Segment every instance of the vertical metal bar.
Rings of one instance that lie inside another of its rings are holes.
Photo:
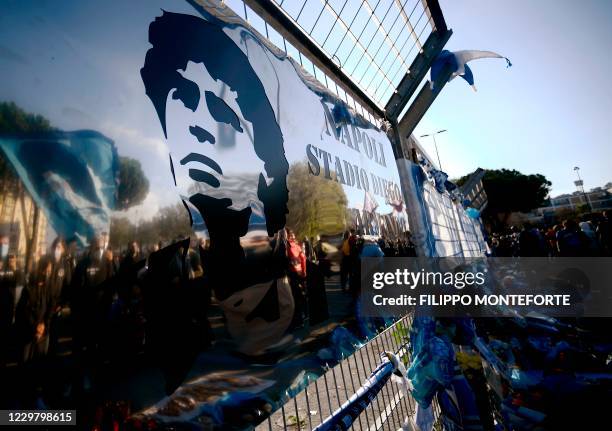
[[[353,374],[351,365],[350,360],[351,356],[347,357],[347,366],[349,370],[349,376],[351,383],[351,387],[354,395],[359,387],[359,385],[356,390],[356,388],[354,382]],[[357,418],[360,426],[360,429],[363,430],[363,425],[361,419],[361,414],[359,414]],[[366,419],[367,421],[367,417],[366,415]],[[368,423],[368,427],[369,429],[369,425]]]
[[[305,0],[295,20],[297,22],[298,22],[301,15],[308,0]]]
[[[402,58],[400,50],[397,50],[396,45],[400,38],[403,33],[405,27],[402,28],[393,42],[393,46],[395,50],[394,55],[396,52],[396,59],[400,59],[403,66],[406,71],[410,70],[409,66],[405,62],[406,59]],[[389,54],[394,51],[390,49],[386,54],[382,61],[380,63],[381,69],[389,55]],[[374,75],[370,80],[367,85],[364,85],[364,88],[368,88],[372,83],[374,79]],[[384,40],[377,50],[374,56],[375,58],[378,53],[384,44]],[[399,16],[398,14],[389,32],[391,32]],[[402,44],[402,48],[406,44]],[[404,4],[405,5],[407,1],[405,1]],[[415,7],[416,9],[416,4]],[[369,70],[369,65],[368,68]],[[364,75],[365,77],[365,72]]]
[[[387,350],[387,347],[384,342],[384,338],[381,338],[384,336],[384,332],[381,332],[376,339],[376,343],[380,352],[381,353]],[[389,389],[386,384],[383,390],[381,390],[381,396],[383,399],[383,405],[384,403],[384,393],[386,392],[387,396],[387,399],[391,400],[390,399],[389,393]],[[387,423],[387,427],[391,428],[391,424]],[[387,416],[387,420],[384,422],[389,422],[389,418]],[[382,344],[382,348],[381,350],[381,346]]]
[[[362,0],[360,5],[351,21],[352,22],[348,25],[348,29],[350,29],[355,20],[364,4],[364,0]],[[332,55],[332,57],[336,55],[339,49],[346,37],[349,31],[345,31],[342,38],[339,43]],[[337,20],[334,22],[338,22]]]
[[[394,412],[395,408],[396,407],[391,405],[394,397],[392,396],[393,390],[389,388],[389,382],[388,380],[386,385],[385,383],[384,389],[387,395],[389,402],[389,407],[391,411],[388,417],[393,424],[396,428],[400,428],[402,423],[398,424],[397,423]],[[381,334],[381,341],[383,344],[383,350],[387,351],[391,350],[394,354],[395,353],[392,346],[385,345],[385,335],[390,329],[388,329]],[[393,328],[393,325],[389,327],[389,328]]]
[[[368,360],[368,367],[369,365],[371,371],[369,372],[373,372],[376,367],[377,364],[376,359],[376,355],[372,349],[372,353],[374,356],[373,361],[374,359],[374,366],[370,360],[370,355],[365,355]],[[380,406],[380,398],[379,398],[381,394],[379,391],[378,393],[374,399],[378,408],[378,417],[379,415],[379,418],[383,411]],[[377,338],[375,337],[371,339],[373,341]],[[385,401],[386,400],[383,400],[383,406]],[[382,426],[382,419],[381,421],[381,428]],[[369,345],[372,346],[371,342]]]
[[[416,45],[417,44],[413,44],[407,54],[406,53],[406,58],[410,58],[409,57]],[[400,68],[397,69],[392,78],[392,81],[396,78],[398,73],[403,70]],[[424,26],[419,33],[418,37],[416,38],[420,38],[427,26]],[[423,16],[424,12],[420,15],[420,16],[416,24],[415,23],[415,28],[417,27],[420,21]],[[402,50],[405,45],[405,43],[402,48]]]
[[[319,21],[327,5],[328,1],[329,0],[325,0],[324,4],[317,18],[310,31],[310,32],[307,33],[310,35],[312,35],[312,33]]]
[[[396,399],[395,398],[399,393],[399,398],[397,404],[398,406],[399,404],[399,412],[398,416],[400,416],[400,428],[403,421],[403,417],[407,416],[405,410],[404,412],[404,407],[402,403],[402,395],[401,390],[397,391],[397,392],[393,389],[396,389],[396,385],[391,382],[390,383],[390,390],[392,395],[392,399]],[[376,337],[376,344],[381,343],[382,340],[379,340],[379,337]],[[394,408],[395,411],[398,408]]]
[[[414,414],[415,411],[412,402],[412,397],[410,393],[408,393],[407,396],[403,397],[404,405],[410,416]],[[402,348],[404,348],[405,352],[407,367],[411,361],[411,357],[409,349],[408,341],[407,340],[402,344]],[[412,326],[411,315],[407,315],[402,319],[403,325],[407,328],[408,334]],[[402,360],[401,356],[399,359]]]
[[[397,406],[399,406],[399,411],[397,411],[400,423],[400,428],[403,421],[403,417],[405,417],[405,413],[402,404],[402,399],[401,390],[398,390],[397,386],[390,381],[391,393],[393,398],[398,397],[396,408],[393,410],[397,410]],[[397,328],[401,323],[401,319],[393,324],[393,328]],[[397,353],[398,349],[396,344],[393,348],[393,353]]]
[[[335,373],[335,367],[331,369],[335,387],[336,395],[337,393],[338,406],[340,407],[342,404],[338,389],[338,385]]]
[[[401,396],[400,401],[406,410],[406,416],[410,416],[414,413],[414,409],[411,404],[411,396],[409,392],[406,396]],[[394,353],[397,353],[401,347],[401,344],[396,350]],[[398,357],[399,361],[400,360],[402,359]]]
[[[363,359],[363,348],[358,350],[360,357],[364,370],[368,369],[367,367],[366,369],[365,363]],[[378,408],[379,414],[379,416],[381,412],[380,401],[377,395],[374,399],[376,403]],[[369,370],[369,374],[370,373],[374,370],[369,362],[370,362],[368,357]],[[375,425],[376,427],[376,422]]]
[[[296,419],[296,426],[298,430],[301,429],[299,414],[297,402],[297,396],[293,397]]]
[[[281,410],[283,421],[283,427],[285,431],[287,430],[287,426],[285,412],[284,405],[281,405]]]
[[[358,83],[361,83],[361,81],[365,76],[370,67],[373,63],[378,66],[375,59],[382,46],[386,43],[389,38],[388,35],[392,30],[399,16],[400,15],[396,16],[395,20],[387,33],[386,29],[382,25],[382,23],[386,18],[390,10],[394,3],[390,3],[390,4],[382,19],[380,21],[374,13],[371,14],[371,19],[377,24],[376,34],[383,34],[383,39],[381,44],[374,54],[371,56],[372,60],[368,65],[365,72],[359,80]],[[353,69],[350,73],[352,75],[360,64],[364,57],[361,57],[358,61]],[[365,48],[366,52],[368,50],[375,38],[374,35],[370,40]],[[398,51],[392,41],[389,47],[390,51],[394,50]],[[404,65],[407,70],[409,67],[404,61],[401,57],[400,60]],[[366,4],[369,9],[369,5],[366,0]],[[384,31],[379,32],[380,28]],[[381,73],[385,74],[384,73],[381,69]]]
[[[355,38],[354,33],[350,29],[350,27],[347,28],[345,34],[349,34],[353,38],[355,43],[347,55],[343,64],[347,64],[355,48],[359,46],[362,51],[364,56],[368,56],[367,52],[367,48],[361,44],[360,39],[367,27],[367,23],[362,29],[358,37]],[[375,11],[381,0],[378,0],[374,8]],[[342,24],[343,21],[339,20]],[[362,6],[365,1],[362,2]]]
[[[359,385],[357,389],[361,388],[362,380],[361,374],[359,371],[359,366],[357,362],[357,357],[356,352],[350,357],[352,357],[355,363],[355,367],[357,372],[357,377]],[[366,419],[366,424],[369,430],[371,426],[370,425],[369,415],[367,409],[369,406],[372,411],[374,411],[370,402],[369,404],[364,410],[364,415]],[[374,422],[374,428],[375,426],[375,420]]]
[[[368,359],[368,364],[370,363],[368,355],[368,351],[367,349],[368,345],[367,344],[361,349],[360,350],[360,356],[361,362],[363,365],[364,370],[369,369],[370,370],[366,379],[368,378],[370,374],[374,371],[369,365],[366,369],[366,366],[365,362],[363,359],[363,354],[364,354],[363,350],[365,349],[365,354]],[[376,400],[372,400],[369,404],[370,409],[370,413],[373,419],[372,420],[372,425],[376,430],[376,414],[374,411],[374,401]]]
[[[323,412],[321,403],[320,399],[319,390],[317,382],[318,379],[315,379],[314,382],[316,394],[318,408],[319,418],[319,423],[323,423],[321,422],[326,418],[323,416]]]
[[[394,352],[393,346],[391,340],[390,342],[389,333],[391,330],[392,326],[391,326],[387,328],[381,333],[382,338],[381,339],[384,348],[389,350],[392,352]]]
[[[368,365],[373,371],[376,364],[376,351],[374,350],[379,350],[378,346],[376,343],[376,336],[374,336],[369,344],[367,345],[371,347],[369,354],[366,349],[366,357],[368,361]],[[384,411],[380,406],[380,398],[382,395],[379,391],[375,399],[378,410],[378,416],[381,421],[380,427],[384,429],[384,423],[382,420],[382,412]],[[374,361],[375,366],[372,366],[372,361]],[[383,404],[384,406],[384,399]]]
[[[366,349],[368,363],[372,369],[376,368],[378,362],[378,358],[376,355],[377,351],[380,350],[376,341],[376,336],[374,336],[369,344],[371,348],[369,354]],[[384,423],[382,419],[382,414],[384,410],[385,401],[380,390],[376,396],[376,404],[378,407],[378,416],[380,419],[380,427],[384,430]],[[381,400],[382,399],[383,408],[380,406]],[[375,365],[370,365],[373,363]]]
[[[323,375],[325,384],[326,393],[329,406],[329,408],[330,416],[333,412],[333,410],[330,397],[330,393],[328,384],[327,379],[327,373],[326,371]]]
[[[280,7],[277,1],[271,0],[244,0],[251,10],[259,14],[263,19],[297,48],[303,54],[305,53],[319,68],[340,80],[345,88],[362,100],[365,105],[379,116],[383,116],[384,112],[378,104],[354,82],[340,66],[324,51],[316,41],[311,38],[303,28]],[[336,27],[343,24],[341,22],[337,22]],[[333,12],[331,17],[335,17]]]
[[[305,389],[304,390],[306,400],[307,410],[307,416],[310,429],[311,430],[313,429],[311,417],[311,411],[308,393],[309,383],[308,378],[307,380],[307,384]]]
[[[324,47],[335,26],[338,21],[336,20],[334,20],[333,24],[328,33],[326,37],[321,45],[321,47]],[[338,16],[341,16],[344,9],[348,1],[349,0],[345,0],[344,3],[341,8],[339,14],[338,12]]]

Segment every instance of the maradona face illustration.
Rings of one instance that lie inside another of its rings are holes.
[[[250,264],[240,244],[240,238],[246,235],[250,226],[265,224],[268,235],[273,236],[285,227],[288,201],[287,178],[289,166],[285,156],[282,134],[263,86],[244,53],[223,31],[222,27],[194,16],[165,12],[149,26],[149,42],[153,45],[147,52],[141,75],[148,95],[156,110],[170,150],[170,166],[176,187],[195,224],[203,220],[211,243],[206,262],[207,279],[225,313],[228,331],[237,343],[241,352],[255,354],[280,341],[293,316],[294,304],[286,277],[266,264],[256,265]]]
[[[165,12],[150,25],[149,40],[153,46],[147,53],[141,75],[148,95],[156,109],[170,149],[170,163],[175,182],[182,199],[192,212],[196,210],[201,214],[211,240],[211,248],[218,242],[238,239],[246,234],[253,212],[263,212],[269,236],[285,226],[288,194],[286,180],[289,165],[285,157],[282,134],[263,86],[244,53],[218,26],[194,16]]]

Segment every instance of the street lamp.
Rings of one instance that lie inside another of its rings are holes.
[[[442,167],[438,150],[437,143],[435,137],[436,135],[447,131],[446,129],[443,129],[438,131],[428,134],[421,135],[421,138],[427,137],[431,136],[433,139],[435,149],[438,161],[440,171],[441,169],[442,171]]]
[[[583,181],[580,176],[579,172],[580,168],[576,166],[572,169],[576,172],[578,179],[575,183],[579,191],[582,191],[582,193],[585,199],[585,203],[586,203],[589,209],[589,213],[592,209],[589,199],[585,192],[584,188]]]

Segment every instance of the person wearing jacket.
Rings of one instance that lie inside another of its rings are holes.
[[[295,308],[291,327],[301,327],[304,323],[306,311],[306,278],[307,274],[306,267],[306,257],[301,246],[296,240],[294,232],[287,228],[287,256],[289,263],[289,269],[288,273],[293,297],[295,304]]]

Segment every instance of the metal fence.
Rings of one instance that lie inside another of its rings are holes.
[[[427,1],[420,0],[266,0],[273,8],[277,8],[329,59],[367,96],[368,102],[378,107],[378,112],[382,112],[404,77],[410,73],[410,67],[417,55],[423,52],[425,41],[436,28]],[[322,84],[375,125],[380,126],[383,118],[373,113],[371,106],[366,106],[344,89],[337,77],[326,73],[317,66],[318,59],[294,46],[248,5],[263,3],[250,0],[224,0],[223,3],[229,7],[263,36],[298,62]]]
[[[453,201],[448,193],[439,193],[431,182],[424,182],[423,187],[423,202],[427,216],[427,220],[430,226],[435,243],[435,251],[437,256],[456,256],[475,257],[484,255],[486,245],[480,221],[468,217],[460,202]]]
[[[379,365],[381,352],[389,351],[394,352],[405,364],[409,364],[411,359],[408,347],[410,329],[412,325],[412,317],[407,315],[369,340],[351,355],[329,369],[317,379],[310,382],[307,387],[292,398],[257,427],[256,431],[302,430],[312,430],[323,423],[331,414],[335,412],[354,395],[370,376],[373,370]],[[406,417],[413,417],[416,413],[416,403],[411,395],[406,396],[390,378],[382,388],[351,425],[352,429],[373,431],[378,430],[397,430],[401,428]],[[433,407],[434,417],[437,421],[440,409],[434,400]]]
[[[432,46],[426,47],[432,33],[438,29],[426,0],[223,0],[225,4],[263,36],[290,56],[332,92],[376,126],[381,126],[386,108],[408,75],[419,81],[422,71],[410,67],[416,62],[423,71],[428,68],[414,60],[427,51],[427,58],[433,57]],[[288,397],[284,405],[257,426],[257,430],[315,429],[352,397],[367,380],[381,361],[380,354],[386,351],[393,351],[408,365],[411,359],[408,347],[412,317],[405,316],[369,340],[352,354],[326,370],[322,376],[309,382],[306,388],[293,397]],[[404,395],[397,384],[388,380],[376,396],[353,422],[351,428],[367,430],[400,429],[406,417],[416,415],[416,403],[411,395]],[[285,19],[298,29],[316,46],[316,50],[336,65],[339,75],[344,75],[365,98],[345,90],[346,80],[325,72],[319,66],[321,62],[309,52],[302,52],[250,7],[265,10],[279,9]],[[439,418],[439,407],[434,399],[432,407],[435,420]]]
[[[276,2],[321,48],[333,60],[377,103],[384,106],[397,87],[401,79],[408,71],[411,63],[422,48],[424,41],[434,27],[426,2],[419,0],[311,0],[295,1],[284,0]]]

